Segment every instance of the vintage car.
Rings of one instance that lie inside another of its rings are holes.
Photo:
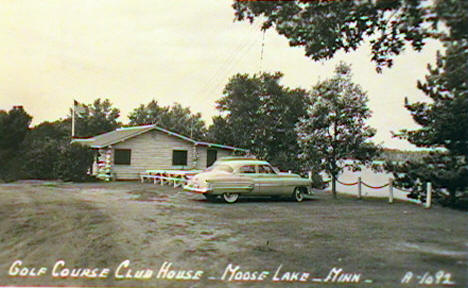
[[[241,157],[226,157],[218,160],[209,168],[190,179],[184,189],[186,191],[200,193],[205,196],[208,200],[215,200],[218,196],[228,203],[233,203],[237,201],[240,196],[263,196],[278,197],[285,196],[292,197],[295,201],[300,202],[304,199],[304,194],[311,194],[311,180],[303,178],[296,174],[281,172],[266,161],[251,158]]]

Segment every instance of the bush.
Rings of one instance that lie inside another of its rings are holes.
[[[0,154],[0,162],[4,165],[0,165],[0,181],[5,182],[12,182],[20,179],[27,178],[24,169],[23,170],[24,156],[20,153],[13,153],[15,154],[10,154],[6,157],[2,157]]]
[[[24,165],[23,169],[25,173],[23,178],[27,178],[40,179],[46,180],[57,179],[57,176],[55,172],[55,166],[57,162],[59,155],[58,151],[60,146],[60,141],[53,139],[45,138],[47,139],[36,140],[28,144],[29,145],[25,148],[24,157]]]
[[[94,154],[92,150],[86,147],[84,147],[78,144],[69,144],[62,147],[57,160],[54,166],[54,169],[58,179],[65,181],[70,181],[81,182],[88,181],[94,178],[87,174],[92,165],[93,161],[93,156]]]
[[[47,137],[39,140],[35,140],[27,144],[22,154],[21,158],[17,159],[8,163],[9,170],[14,170],[14,173],[10,173],[9,181],[20,179],[33,179],[50,180],[59,179],[65,181],[74,181],[79,182],[88,181],[92,179],[87,173],[93,162],[93,153],[89,148],[81,146],[77,144],[71,144],[65,139],[56,140]],[[12,169],[17,162],[22,163],[20,169]]]
[[[466,189],[468,181],[468,168],[465,158],[447,153],[435,152],[431,152],[425,157],[418,161],[408,161],[400,163],[387,162],[385,166],[386,170],[393,173],[395,179],[394,186],[401,189],[410,190],[409,198],[416,199],[424,201],[426,197],[426,186],[428,182],[432,182],[433,200],[445,206],[458,207],[467,205],[468,189]]]

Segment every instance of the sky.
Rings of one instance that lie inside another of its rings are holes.
[[[393,138],[392,131],[418,128],[403,105],[405,96],[412,102],[429,100],[416,87],[416,82],[427,74],[427,63],[434,63],[436,51],[443,48],[438,42],[429,40],[421,53],[408,49],[394,61],[394,67],[377,74],[367,43],[352,53],[338,53],[332,60],[315,62],[305,56],[303,48],[289,47],[288,41],[273,30],[262,33],[260,23],[234,22],[234,11],[229,0],[172,1],[156,0],[4,0],[0,6],[0,110],[9,110],[15,105],[22,105],[33,118],[33,125],[66,117],[74,99],[87,105],[98,98],[108,98],[121,112],[120,121],[127,122],[127,116],[133,109],[154,99],[161,105],[171,105],[176,102],[189,107],[194,112],[200,112],[207,124],[211,124],[211,116],[219,115],[214,102],[221,98],[223,89],[229,78],[237,73],[249,73],[282,71],[284,75],[281,84],[293,88],[311,89],[318,81],[332,77],[335,65],[342,60],[352,65],[353,80],[367,90],[372,117],[367,123],[378,130],[374,141],[388,148],[411,149],[416,148],[405,141]]]

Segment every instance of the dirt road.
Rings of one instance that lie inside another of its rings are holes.
[[[203,197],[186,193],[181,190],[149,184],[131,183],[98,183],[78,184],[35,182],[0,184],[0,286],[17,286],[40,285],[44,286],[193,287],[419,287],[418,283],[431,281],[434,286],[451,283],[451,287],[466,287],[468,266],[468,213],[437,207],[428,210],[413,204],[397,203],[390,205],[382,200],[368,200],[360,201],[349,198],[334,200],[326,193],[318,193],[316,199],[298,203],[285,200],[251,199],[231,205],[207,202]]]

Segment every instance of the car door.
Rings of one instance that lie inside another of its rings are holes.
[[[285,187],[282,187],[282,183],[281,179],[270,165],[263,164],[258,166],[258,176],[259,190],[259,194],[264,195],[278,195],[282,193]]]
[[[250,194],[253,195],[258,195],[260,191],[259,186],[260,188],[260,182],[257,165],[251,164],[240,166],[237,173],[240,177],[251,180],[254,187],[253,188]]]

